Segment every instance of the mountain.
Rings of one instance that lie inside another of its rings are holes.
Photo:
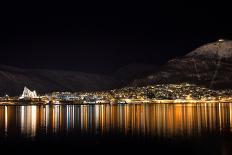
[[[201,46],[193,51],[182,57],[168,61],[165,65],[158,67],[150,65],[136,64],[131,64],[118,69],[113,75],[102,75],[92,74],[74,71],[53,70],[45,69],[24,69],[8,66],[0,65],[0,95],[8,94],[11,95],[21,95],[22,91],[25,86],[32,90],[36,90],[39,94],[54,91],[80,91],[107,90],[127,86],[145,86],[155,84],[171,84],[186,82],[204,86],[206,87],[219,89],[223,88],[232,88],[232,41],[224,40],[221,40]]]
[[[215,42],[204,45],[200,47],[186,55],[188,57],[201,57],[217,59],[219,58],[226,59],[230,59],[231,61],[232,55],[232,41],[228,40],[225,40],[221,39]]]
[[[21,95],[21,94],[25,85],[30,89],[35,90],[39,93],[42,93],[54,91],[78,91],[99,90],[104,90],[111,89],[117,87],[121,85],[118,81],[109,76],[92,74],[85,73],[81,72],[71,71],[53,70],[31,69],[23,69],[1,65],[0,66],[0,95],[8,94],[11,95]]]
[[[15,67],[0,65],[0,94],[1,96],[6,94],[11,95],[21,95],[25,86],[27,86],[29,89],[36,90],[39,94],[48,92],[57,91],[82,91],[103,90],[107,90],[122,87],[128,85],[133,79],[143,77],[141,76],[147,75],[153,71],[154,71],[155,67],[151,65],[135,64],[131,64],[126,66],[122,67],[118,70],[112,75],[107,76],[103,75],[92,74],[74,71],[51,70],[45,69],[23,69]]]
[[[164,65],[160,67],[157,71],[150,74],[150,75],[143,78],[137,79],[134,80],[132,86],[142,86],[154,84],[167,83],[175,83],[188,82],[196,84],[205,86],[210,88],[221,89],[228,88],[232,88],[232,41],[226,40],[220,40],[218,41],[201,46],[193,51],[186,55],[181,58],[173,59],[168,62]]]

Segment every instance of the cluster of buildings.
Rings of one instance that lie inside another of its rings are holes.
[[[213,101],[224,102],[232,102],[232,90],[212,90],[207,88],[201,87],[192,84],[184,83],[180,84],[165,84],[157,85],[142,87],[127,87],[120,89],[115,89],[107,91],[82,92],[54,92],[46,94],[42,96],[37,95],[36,91],[31,91],[25,87],[23,92],[21,96],[13,100],[20,101],[30,101],[47,103],[56,104],[64,103],[77,104],[103,104],[108,103],[115,104],[122,103],[120,104],[127,103],[152,103],[169,102],[173,103],[174,102],[200,102],[204,101],[204,102],[208,101],[213,102]],[[8,100],[13,99],[8,96],[3,97],[5,98],[0,98],[0,101],[8,99]]]
[[[206,101],[221,101],[223,102],[232,101],[232,90],[213,90],[191,84],[185,83],[179,84],[166,84],[150,86],[142,87],[127,87],[120,89],[115,89],[107,91],[82,92],[77,92],[73,93],[69,92],[56,92],[45,95],[49,98],[63,102],[71,102],[95,104],[100,103],[137,103],[160,102],[165,102],[169,101],[174,102]]]
[[[203,87],[198,86],[193,84],[183,83],[179,84],[165,84],[157,85],[142,87],[126,87],[121,89],[117,89],[109,91],[108,93],[110,97],[119,100],[126,100],[132,102],[153,102],[168,101],[173,102],[173,101],[177,102],[202,101],[221,101],[223,102],[232,101],[232,90],[213,90]]]

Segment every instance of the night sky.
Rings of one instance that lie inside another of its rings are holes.
[[[79,8],[65,6],[65,8],[60,7],[55,9],[50,8],[45,10],[31,7],[30,10],[13,10],[1,15],[0,40],[1,64],[10,65],[25,68],[48,68],[74,70],[99,73],[110,73],[122,66],[132,63],[140,63],[158,65],[165,63],[169,59],[182,56],[202,44],[214,41],[220,38],[232,39],[232,32],[231,15],[230,10],[216,4],[212,7],[208,5],[199,5],[159,4],[158,3],[151,5],[148,4],[141,7],[139,3],[137,6],[127,5],[122,8],[115,6],[113,8],[108,7],[104,10],[96,6],[96,9],[77,7]]]

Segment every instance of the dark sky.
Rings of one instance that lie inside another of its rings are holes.
[[[93,8],[79,6],[78,8],[68,5],[51,8],[45,10],[39,7],[30,7],[30,11],[21,9],[8,11],[7,13],[1,14],[0,39],[1,64],[11,65],[26,68],[52,68],[59,69],[78,70],[87,72],[108,73],[112,72],[117,68],[124,65],[132,63],[141,63],[158,65],[164,63],[171,58],[181,56],[189,52],[200,45],[222,38],[232,39],[232,29],[230,9],[216,4],[214,6],[199,4],[196,5],[192,4],[185,5],[173,4],[157,4],[133,5],[127,5],[121,8],[112,4],[108,7],[99,7],[100,5]]]

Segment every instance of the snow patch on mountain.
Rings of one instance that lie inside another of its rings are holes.
[[[209,58],[222,58],[226,59],[228,58],[232,58],[232,41],[228,40],[221,40],[221,39],[215,42],[211,43],[201,46],[195,50],[186,55],[187,57],[200,56],[206,57]]]

